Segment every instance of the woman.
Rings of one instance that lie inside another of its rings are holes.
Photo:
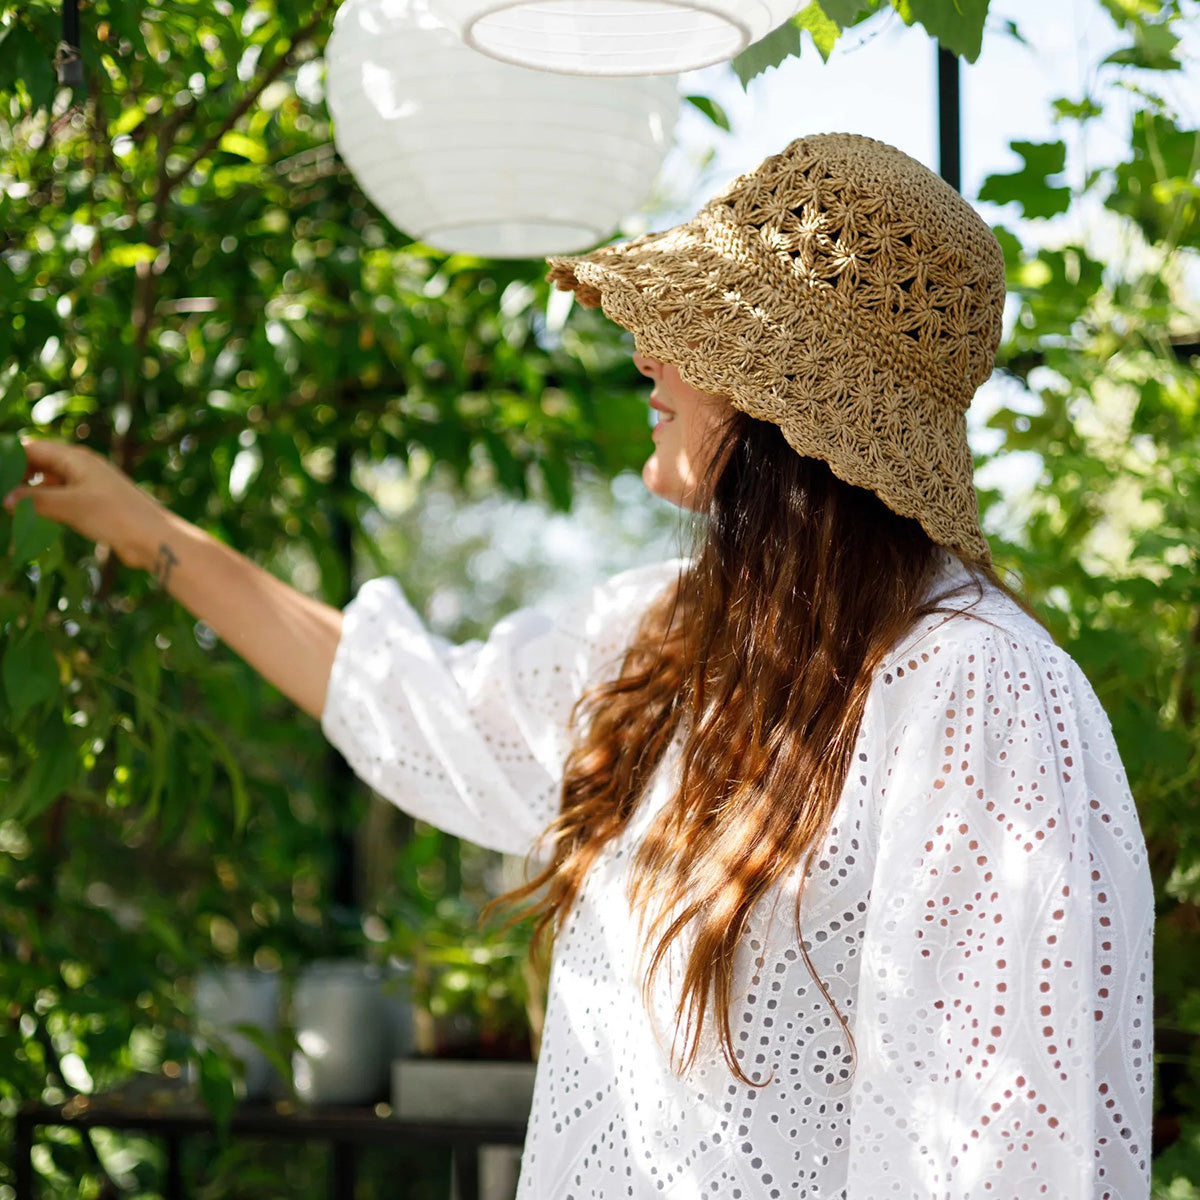
[[[43,442],[28,445],[37,509],[111,545],[127,564],[144,568],[310,714],[371,786],[420,818],[499,850],[530,855],[537,869],[523,897],[555,935],[554,968],[520,1191],[522,1200],[640,1197],[1130,1200],[1147,1196],[1152,1071],[1149,955],[1153,901],[1138,819],[1106,718],[1079,669],[995,575],[979,524],[963,413],[994,362],[1004,295],[1002,254],[988,228],[950,187],[899,151],[862,137],[831,135],[797,140],[674,229],[550,264],[550,278],[632,330],[659,419],[643,477],[651,491],[706,515],[695,558],[629,572],[597,588],[556,619],[528,610],[501,621],[487,641],[455,648],[428,634],[393,582],[369,582],[344,614],[303,597],[161,508],[94,454]]]

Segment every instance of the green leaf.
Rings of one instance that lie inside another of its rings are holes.
[[[57,543],[60,535],[60,527],[55,523],[37,514],[31,497],[26,496],[19,501],[14,511],[12,526],[12,556],[15,563],[21,566],[36,559]]]
[[[30,821],[58,799],[78,776],[80,767],[78,751],[69,731],[56,712],[41,724],[35,739],[36,750],[32,765],[13,790],[11,816],[22,821]]]
[[[15,716],[19,719],[33,708],[56,694],[60,687],[57,661],[49,642],[42,633],[34,631],[19,639],[12,641],[6,649],[0,670],[7,698]]]
[[[1130,143],[1131,160],[1121,164],[1116,171],[1117,188],[1106,202],[1107,208],[1131,217],[1152,243],[1176,238],[1181,245],[1200,247],[1200,131],[1181,128],[1164,115],[1140,112],[1135,115]]]
[[[155,260],[159,252],[151,245],[140,243],[128,243],[113,247],[107,255],[107,260],[113,265],[123,268],[132,267],[142,263],[149,263]]]
[[[1161,0],[1100,0],[1101,5],[1109,14],[1118,28],[1125,28],[1132,23],[1137,23],[1160,12],[1162,7]]]
[[[1103,60],[1102,65],[1128,65],[1143,69],[1156,70],[1181,70],[1181,61],[1174,55],[1181,39],[1165,24],[1148,24],[1139,22],[1132,25],[1133,44],[1116,51]]]
[[[233,1026],[232,1031],[246,1040],[264,1057],[282,1080],[289,1082],[293,1079],[291,1050],[296,1048],[294,1044],[286,1049],[281,1046],[281,1039],[278,1033],[268,1033],[258,1026],[247,1023],[239,1023]]]
[[[841,33],[841,27],[827,15],[822,6],[817,0],[813,0],[792,18],[792,23],[798,28],[809,32],[823,61],[827,61]]]
[[[219,142],[219,149],[239,156],[257,164],[266,162],[268,158],[267,148],[263,143],[241,132],[234,130],[230,130],[223,134]]]
[[[26,467],[26,455],[20,443],[16,438],[4,437],[0,439],[0,499],[23,481]]]
[[[710,121],[719,128],[727,132],[731,130],[730,122],[723,108],[715,101],[708,97],[701,95],[690,95],[685,97],[686,102],[690,104],[702,113]]]
[[[842,30],[856,24],[875,13],[880,8],[880,0],[820,0],[820,6],[824,14]]]
[[[219,760],[224,769],[230,785],[234,809],[234,832],[240,834],[251,814],[251,803],[242,769],[233,754],[217,732],[201,724],[197,728],[202,740],[211,750],[214,757]]]
[[[1085,122],[1103,114],[1103,108],[1089,97],[1085,97],[1078,101],[1071,101],[1065,98],[1056,99],[1052,105],[1056,119],[1062,120],[1067,119]]]
[[[907,24],[920,23],[939,44],[974,63],[980,53],[989,0],[893,0],[895,7]]]
[[[1017,236],[1005,227],[997,226],[992,229],[1003,252],[1007,269],[1010,273],[1016,270],[1024,260],[1022,244]]]
[[[198,1072],[201,1096],[213,1119],[219,1134],[223,1136],[231,1121],[237,1102],[235,1074],[228,1060],[214,1049],[206,1047],[197,1053]]]
[[[0,91],[9,91],[19,82],[28,95],[34,110],[48,108],[52,103],[57,82],[51,54],[45,50],[33,32],[18,21],[0,32]]]
[[[980,190],[978,199],[999,204],[1014,202],[1019,204],[1026,218],[1050,217],[1066,211],[1071,201],[1071,190],[1067,187],[1055,187],[1048,184],[1048,178],[1061,172],[1065,166],[1066,147],[1063,142],[1039,143],[1015,141],[1010,145],[1025,161],[1025,168],[1012,174],[988,176]]]
[[[572,499],[572,486],[569,466],[561,457],[544,456],[539,459],[539,465],[551,502],[555,508],[565,512],[570,510]]]
[[[483,429],[481,433],[481,440],[496,471],[498,482],[510,492],[521,494],[525,488],[524,467],[514,454],[506,441],[491,429]]]
[[[1008,18],[1004,23],[1004,31],[1010,38],[1025,46],[1030,44],[1028,40],[1021,31],[1016,21]]]
[[[109,136],[114,138],[120,135],[129,133],[134,129],[144,120],[146,115],[145,110],[140,104],[130,103],[122,111],[117,118],[110,123],[108,128]]]
[[[784,23],[735,57],[731,64],[744,89],[751,80],[768,69],[777,66],[790,56],[800,55],[801,43],[800,30],[790,22]]]

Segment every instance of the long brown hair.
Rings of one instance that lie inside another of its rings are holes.
[[[736,951],[756,903],[806,856],[794,912],[798,935],[804,880],[840,797],[874,671],[905,632],[927,613],[962,611],[941,607],[952,591],[928,596],[939,566],[939,549],[915,520],[897,515],[870,491],[845,484],[820,460],[797,455],[774,425],[734,411],[713,461],[721,464],[695,553],[678,582],[646,614],[615,678],[591,689],[576,706],[576,742],[566,764],[560,815],[543,836],[552,842],[552,860],[540,874],[499,902],[531,901],[539,940],[561,927],[598,852],[625,827],[677,732],[683,737],[678,789],[652,822],[631,863],[630,901],[642,918],[649,960],[644,999],[674,940],[687,933],[690,944],[675,1016],[684,1052],[672,1055],[679,1070],[693,1065],[707,1014],[714,1016],[724,1057],[735,1077],[750,1083],[736,1060],[730,1015]],[[986,562],[964,560],[977,582],[985,577],[1037,618]],[[819,978],[800,938],[805,962],[854,1046],[847,1024]]]

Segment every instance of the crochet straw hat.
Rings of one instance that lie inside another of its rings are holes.
[[[641,353],[676,366],[682,379],[699,390],[725,397],[749,415],[775,423],[798,453],[824,460],[843,481],[874,491],[896,513],[917,519],[935,542],[963,554],[990,562],[989,548],[980,528],[965,414],[973,394],[993,370],[1005,293],[1003,253],[989,227],[956,191],[926,167],[889,145],[850,133],[801,137],[717,194],[691,221],[580,256],[550,257],[548,279],[632,332]]]

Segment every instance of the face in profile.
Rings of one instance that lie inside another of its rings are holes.
[[[711,486],[716,467],[715,458],[722,433],[732,413],[732,407],[727,399],[699,391],[682,380],[676,367],[648,357],[639,351],[634,353],[633,360],[638,369],[655,383],[648,402],[657,416],[653,432],[654,450],[642,469],[643,481],[652,493],[681,507],[698,510],[705,506],[707,489]]]

